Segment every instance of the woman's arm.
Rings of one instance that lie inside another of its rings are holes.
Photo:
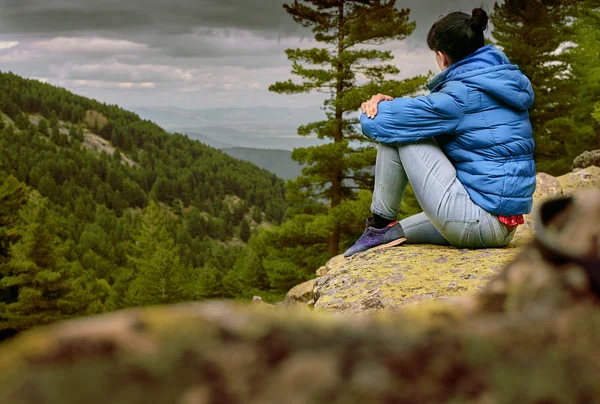
[[[407,143],[433,136],[453,133],[464,116],[468,94],[468,90],[461,83],[441,91],[424,96],[412,98],[398,98],[391,101],[379,102],[377,115],[372,119],[363,113],[360,118],[363,134],[381,143]]]

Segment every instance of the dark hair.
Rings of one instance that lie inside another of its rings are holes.
[[[428,33],[427,42],[430,49],[434,51],[441,51],[447,54],[453,63],[460,61],[485,45],[483,32],[487,29],[488,19],[487,13],[482,8],[477,8],[472,11],[472,16],[461,12],[454,12],[449,14],[435,22]]]

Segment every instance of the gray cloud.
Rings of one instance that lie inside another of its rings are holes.
[[[282,0],[264,0],[253,2],[241,0],[132,0],[2,0],[0,4],[0,23],[3,32],[20,33],[112,32],[123,34],[136,34],[143,30],[170,35],[189,33],[198,27],[231,28],[270,32],[298,32],[298,26],[284,13]]]
[[[230,29],[241,31],[251,31],[258,35],[269,37],[304,36],[311,35],[308,30],[295,23],[281,6],[292,1],[272,0],[249,1],[244,0],[35,0],[0,0],[0,34],[32,34],[44,36],[62,36],[72,34],[83,34],[98,33],[112,37],[154,40],[173,37],[173,44],[184,49],[186,43],[213,37],[215,33],[222,33]],[[410,8],[411,18],[417,22],[417,29],[413,36],[421,40],[433,22],[440,16],[450,11],[461,10],[466,11],[482,5],[490,11],[495,0],[404,0],[397,3],[398,8]]]
[[[219,103],[223,105],[301,103],[318,103],[323,97],[318,95],[283,96],[267,92],[270,83],[290,78],[290,64],[284,53],[285,48],[309,47],[315,44],[309,31],[297,24],[285,12],[281,0],[0,0],[0,61],[2,70],[9,70],[24,76],[45,79],[52,83],[107,102],[132,105],[137,104],[168,103],[192,108]],[[425,37],[430,26],[440,16],[450,11],[467,11],[482,4],[491,10],[494,0],[398,0],[398,7],[411,8],[411,18],[417,22],[417,29],[407,40],[386,44],[384,48],[392,50],[405,78],[436,68],[425,44]]]

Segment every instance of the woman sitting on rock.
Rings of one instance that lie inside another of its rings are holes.
[[[346,257],[370,249],[398,245],[403,243],[449,245],[464,248],[485,248],[506,246],[514,236],[517,225],[523,223],[523,215],[531,211],[535,185],[534,144],[528,110],[534,98],[530,81],[493,45],[484,46],[484,33],[489,19],[484,9],[476,8],[471,15],[459,12],[452,13],[435,22],[427,37],[428,46],[435,52],[437,62],[442,72],[429,83],[430,94],[413,98],[394,98],[379,94],[362,104],[361,124],[363,133],[379,143],[375,174],[375,186],[371,209],[373,216],[368,219],[365,232],[346,253]],[[406,187],[409,181],[424,212],[397,222],[398,209]]]

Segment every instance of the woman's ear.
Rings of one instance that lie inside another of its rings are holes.
[[[439,51],[437,52],[436,53],[436,58],[438,62],[439,66],[441,70],[445,70],[447,68],[452,64],[449,57],[448,56],[445,52]]]

